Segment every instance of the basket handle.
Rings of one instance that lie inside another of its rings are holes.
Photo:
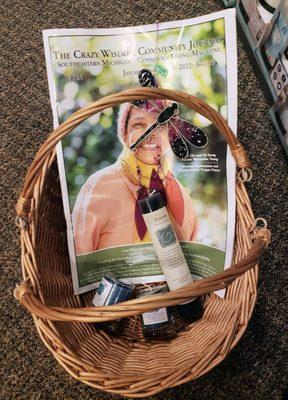
[[[226,288],[236,279],[253,267],[257,266],[260,255],[270,241],[270,232],[266,228],[258,229],[251,248],[249,234],[249,219],[248,223],[242,220],[244,239],[242,237],[246,255],[239,261],[223,272],[193,283],[175,291],[159,296],[150,296],[111,306],[102,307],[74,308],[50,307],[45,305],[39,292],[37,296],[37,288],[30,262],[23,256],[23,266],[24,282],[15,289],[15,296],[20,302],[25,307],[35,316],[49,320],[68,321],[97,322],[106,321],[134,315],[157,308],[179,304],[202,294],[207,294],[219,289]],[[181,103],[201,114],[215,124],[227,142],[239,168],[249,167],[249,161],[245,151],[221,115],[203,101],[187,94],[159,88],[136,88],[108,96],[89,105],[75,113],[50,134],[37,153],[33,162],[27,173],[23,189],[16,207],[20,225],[22,229],[21,234],[22,244],[29,254],[32,248],[31,233],[26,224],[30,210],[30,202],[33,197],[34,187],[45,163],[49,162],[56,144],[83,121],[96,113],[124,102],[140,99],[167,99]],[[241,197],[244,202],[249,201],[244,185],[240,178],[238,189],[241,193]],[[29,266],[26,271],[27,262]]]
[[[188,94],[171,90],[159,88],[144,88],[140,87],[127,90],[107,96],[81,109],[73,114],[49,135],[38,151],[26,175],[23,188],[16,206],[16,212],[19,217],[28,217],[30,210],[30,203],[33,193],[34,188],[42,168],[49,155],[60,140],[66,135],[76,128],[80,123],[97,113],[101,112],[107,108],[116,106],[122,103],[135,100],[154,99],[167,99],[181,103],[200,114],[212,122],[217,128],[225,139],[229,146],[236,163],[239,168],[246,168],[250,166],[248,157],[243,147],[234,134],[223,117],[215,110],[202,100]]]
[[[169,306],[174,306],[183,303],[201,295],[208,294],[215,291],[227,288],[233,281],[258,264],[260,255],[270,242],[270,232],[267,228],[262,228],[257,231],[257,236],[247,255],[241,259],[238,263],[223,271],[207,278],[192,283],[177,290],[159,295],[147,296],[120,303],[114,305],[104,306],[78,308],[64,307],[53,307],[45,305],[34,293],[27,280],[18,285],[14,291],[15,298],[33,315],[40,318],[53,321],[86,322],[84,323],[97,322],[105,322],[133,316],[149,311]]]

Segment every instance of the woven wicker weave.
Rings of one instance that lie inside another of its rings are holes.
[[[255,304],[259,256],[270,240],[270,233],[265,226],[260,227],[254,217],[244,183],[249,177],[249,163],[246,153],[222,117],[204,102],[190,95],[169,90],[150,88],[136,88],[108,96],[76,112],[49,136],[38,152],[27,174],[22,192],[16,207],[17,213],[17,223],[21,229],[23,283],[15,289],[15,296],[31,313],[40,336],[44,343],[61,365],[75,378],[95,388],[132,397],[144,397],[194,379],[206,373],[222,361],[243,335]],[[159,296],[146,297],[107,307],[87,307],[89,296],[74,296],[66,240],[66,228],[61,199],[59,180],[55,159],[55,144],[83,121],[94,114],[129,100],[165,98],[184,104],[212,121],[227,141],[238,166],[236,191],[237,209],[236,235],[233,265],[225,271],[182,288]],[[139,332],[139,314],[144,311],[181,303],[198,295],[206,295],[204,315],[201,320],[180,329],[176,338],[167,342],[146,342]],[[126,327],[118,338],[110,336],[90,323],[115,320],[122,317]],[[228,287],[224,300],[210,293]]]

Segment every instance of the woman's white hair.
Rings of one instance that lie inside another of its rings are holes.
[[[125,144],[125,135],[127,130],[128,120],[129,114],[132,106],[130,103],[126,102],[126,103],[121,104],[120,108],[119,108],[117,124],[117,134],[119,139],[122,144]]]

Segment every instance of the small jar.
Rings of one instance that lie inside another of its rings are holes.
[[[93,306],[105,306],[112,305],[126,301],[130,300],[134,296],[135,285],[131,283],[125,283],[120,280],[112,273],[107,273],[102,279],[92,301]],[[120,320],[108,321],[110,322],[95,323],[95,327],[98,329],[103,329],[112,334],[117,335],[119,328],[119,324]]]
[[[113,305],[122,302],[130,300],[132,298],[134,289],[135,289],[135,285],[131,283],[125,283],[118,279],[114,274],[110,272],[103,277],[93,298],[92,303],[94,306]]]
[[[173,315],[173,307],[165,307],[147,312],[141,314],[141,318],[142,328],[144,338],[151,340],[165,340],[173,338],[176,336],[176,332],[175,323]],[[151,287],[138,291],[136,297],[140,298],[146,296],[150,296],[163,293],[170,291],[169,290],[167,285],[160,285],[162,286]]]

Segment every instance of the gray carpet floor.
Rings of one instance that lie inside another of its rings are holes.
[[[161,21],[189,18],[222,9],[222,2],[210,0],[172,0],[157,2],[152,0],[122,1],[103,0],[74,2],[66,0],[38,1],[2,0],[0,19],[2,56],[1,63],[1,107],[2,121],[0,146],[1,198],[0,218],[1,242],[0,252],[1,260],[1,334],[1,376],[0,395],[2,399],[40,400],[113,399],[118,397],[94,390],[72,379],[57,363],[42,343],[37,334],[31,316],[13,299],[13,288],[21,280],[20,249],[17,230],[14,224],[14,205],[23,183],[24,175],[36,151],[52,127],[52,121],[41,32],[44,29],[60,27],[111,27],[153,23],[157,19]],[[252,163],[254,177],[248,188],[256,216],[266,217],[272,232],[272,243],[262,258],[259,279],[259,294],[255,310],[244,337],[223,363],[205,376],[195,381],[157,395],[152,399],[185,399],[206,400],[283,399],[287,393],[287,292],[288,279],[287,258],[287,183],[287,160],[275,130],[268,116],[268,105],[255,75],[248,57],[239,39],[239,137],[249,154]]]

